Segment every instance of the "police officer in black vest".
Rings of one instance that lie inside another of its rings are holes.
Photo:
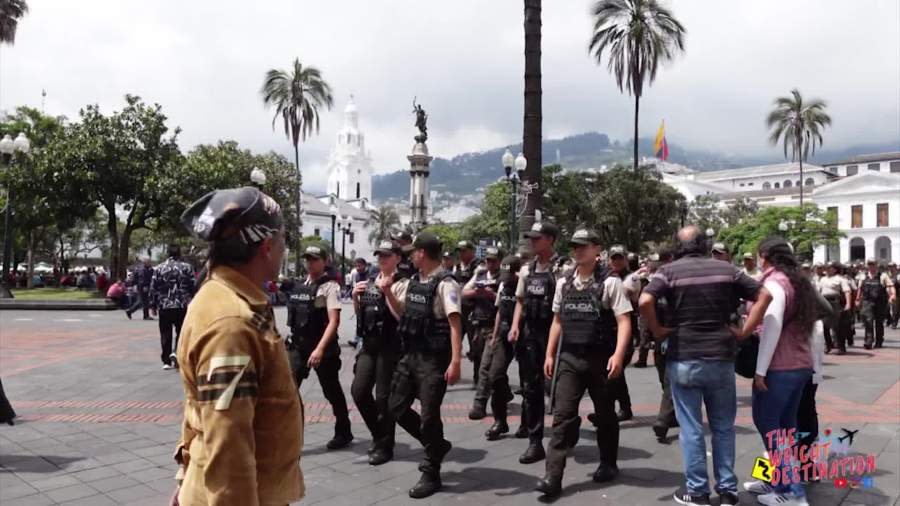
[[[549,380],[556,374],[553,411],[553,433],[548,447],[545,476],[535,489],[551,499],[560,496],[567,451],[577,443],[580,427],[579,404],[586,389],[593,401],[597,422],[596,434],[601,463],[593,475],[594,482],[604,482],[614,479],[618,475],[617,458],[619,439],[619,423],[616,416],[611,382],[622,373],[625,355],[631,336],[631,317],[632,307],[623,289],[621,279],[608,274],[607,269],[596,261],[599,250],[599,237],[591,231],[580,229],[575,232],[569,243],[573,246],[577,267],[557,283],[553,301],[554,316],[544,363],[544,373]]]
[[[473,299],[462,299],[462,324],[463,334],[468,343],[468,350],[467,357],[473,364],[473,386],[478,386],[481,357],[483,352],[483,343],[479,341],[475,328],[471,320],[471,314],[475,306]],[[456,248],[458,262],[454,268],[453,275],[460,287],[465,287],[474,276],[479,264],[475,254],[475,246],[469,241],[464,240],[458,242]]]
[[[425,458],[419,467],[422,474],[419,481],[409,492],[411,498],[425,498],[441,489],[440,467],[444,457],[453,446],[444,437],[443,426],[440,416],[440,407],[448,385],[454,385],[460,377],[461,346],[460,289],[453,276],[441,268],[442,241],[431,233],[419,233],[414,242],[412,258],[419,272],[408,280],[402,280],[400,288],[384,291],[390,309],[400,317],[397,331],[400,337],[404,354],[397,366],[392,382],[389,406],[392,414],[403,427],[418,425],[421,429],[421,438],[425,451]],[[417,397],[421,405],[421,413],[417,414],[409,408]]]
[[[889,304],[893,304],[896,295],[894,283],[886,272],[879,272],[877,262],[873,259],[869,259],[864,277],[859,284],[856,303],[864,324],[865,334],[864,349],[878,348],[883,347],[884,335],[884,321],[887,317]]]
[[[463,302],[473,301],[474,307],[469,316],[473,334],[472,342],[477,344],[481,351],[481,356],[478,362],[480,368],[473,405],[469,413],[469,418],[473,420],[485,419],[487,402],[491,395],[489,372],[492,360],[493,348],[488,344],[491,340],[494,330],[497,310],[496,306],[497,292],[499,284],[500,264],[500,253],[496,247],[487,247],[485,254],[485,264],[476,269],[475,274],[462,288]]]
[[[521,265],[521,260],[515,256],[508,256],[502,260],[499,277],[500,283],[495,303],[497,310],[491,339],[487,346],[491,351],[489,359],[485,359],[490,365],[488,369],[481,374],[487,374],[491,404],[491,409],[495,422],[485,433],[486,438],[490,441],[496,440],[509,431],[507,420],[507,406],[513,395],[509,385],[509,380],[507,372],[514,355],[513,345],[507,339],[511,327],[517,299],[515,295],[518,279],[518,275]]]
[[[530,241],[535,258],[521,269],[516,291],[517,302],[508,340],[516,346],[516,354],[523,386],[522,424],[528,429],[529,446],[519,459],[519,463],[528,464],[542,460],[545,456],[542,440],[544,427],[544,385],[543,364],[551,323],[553,319],[552,302],[557,280],[562,271],[564,260],[555,253],[554,246],[560,230],[549,222],[534,223],[531,230],[524,234]]]
[[[347,404],[339,379],[339,371],[341,366],[340,349],[337,338],[341,307],[338,297],[340,289],[337,283],[325,274],[326,253],[319,246],[308,246],[303,253],[309,275],[304,282],[295,284],[288,301],[288,324],[292,334],[289,338],[289,356],[297,387],[308,377],[311,369],[315,370],[325,397],[331,405],[336,420],[334,436],[326,445],[329,450],[341,449],[349,445],[353,439]]]
[[[388,404],[393,373],[402,354],[400,339],[397,334],[397,318],[389,309],[386,293],[398,289],[402,286],[399,282],[402,278],[397,269],[400,258],[400,248],[390,241],[383,241],[375,251],[378,261],[379,272],[376,277],[357,283],[353,288],[353,296],[357,311],[357,334],[362,340],[362,346],[357,355],[351,391],[355,404],[372,435],[373,441],[369,451],[369,465],[380,465],[392,460],[396,424],[388,409]],[[421,439],[419,424],[408,424],[403,428],[416,439]],[[400,419],[403,424],[411,418],[407,416]],[[371,395],[374,387],[375,396]]]
[[[400,248],[400,260],[397,267],[398,271],[403,278],[408,278],[415,274],[416,270],[412,262],[410,255],[412,251],[412,237],[408,232],[400,231],[391,235],[391,239],[396,247]]]

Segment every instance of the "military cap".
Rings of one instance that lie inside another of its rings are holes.
[[[809,263],[805,262],[801,265],[801,269],[807,269],[807,270],[811,269],[811,265]]]
[[[395,241],[412,242],[413,238],[408,232],[404,231],[398,231],[391,234],[391,239]]]
[[[485,251],[485,258],[488,259],[499,259],[500,257],[500,253],[498,248],[494,247],[488,247]]]
[[[455,256],[454,252],[449,251],[445,251],[443,254],[443,257],[446,258],[454,258]]]
[[[620,256],[625,257],[627,254],[627,249],[623,245],[618,244],[612,245],[609,249],[608,253],[608,257],[611,258],[615,256]]]
[[[456,250],[462,250],[467,249],[474,250],[475,248],[474,244],[469,241],[465,240],[463,240],[458,242],[456,246]]]
[[[501,271],[506,271],[517,272],[521,268],[522,260],[518,256],[514,255],[508,255],[502,259],[501,264]]]
[[[559,237],[559,228],[550,222],[535,222],[532,226],[531,230],[522,234],[527,238],[536,238],[542,235],[547,235],[551,236],[555,239]]]
[[[414,249],[427,249],[431,248],[438,249],[443,246],[442,240],[435,234],[428,232],[424,232],[417,234],[413,243]]]
[[[587,229],[577,229],[569,241],[570,245],[586,245],[591,244],[596,245],[600,244],[600,237],[594,232]]]
[[[326,253],[320,246],[311,245],[306,247],[303,253],[303,258],[313,258],[321,260],[327,257]]]
[[[402,249],[389,240],[385,240],[380,242],[374,253],[376,257],[382,254],[394,254],[399,255]]]
[[[727,253],[728,251],[724,243],[720,242],[715,242],[717,243],[714,243],[711,250],[712,252],[721,253]]]
[[[754,256],[751,252],[747,252],[743,254],[743,259],[755,259],[755,254]]]
[[[235,240],[248,244],[256,244],[272,236],[280,230],[283,224],[280,207],[274,200],[254,187],[244,187],[231,189],[215,190],[205,195],[193,203],[181,216],[181,223],[190,233],[199,238],[210,242]]]

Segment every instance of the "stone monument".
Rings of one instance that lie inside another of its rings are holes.
[[[414,137],[415,141],[412,151],[407,157],[410,163],[410,206],[411,224],[415,230],[427,225],[428,200],[429,196],[428,183],[428,178],[430,170],[430,162],[434,159],[429,154],[427,144],[427,114],[420,104],[416,104],[415,97],[413,103],[414,108],[412,112],[416,115],[415,127],[419,130],[419,134]]]

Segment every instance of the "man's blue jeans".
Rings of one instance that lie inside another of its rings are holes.
[[[686,360],[682,361],[669,361],[666,365],[676,414],[680,427],[680,443],[685,471],[687,491],[694,496],[710,493],[706,461],[706,450],[701,407],[705,404],[712,437],[712,451],[717,493],[732,492],[737,494],[737,482],[734,472],[735,450],[735,433],[734,426],[737,408],[734,363],[730,361]]]
[[[773,438],[773,447],[769,447],[768,434],[773,431],[780,430],[788,431],[797,427],[797,415],[802,394],[805,386],[812,376],[812,370],[807,369],[768,371],[766,377],[767,392],[758,391],[754,388],[752,395],[752,411],[754,423],[763,439],[763,443],[767,448],[771,459],[777,449],[777,441]],[[803,485],[799,483],[792,483],[786,484],[781,480],[773,487],[777,493],[791,493],[801,496],[805,495]],[[788,462],[781,466],[782,475],[793,476],[790,472],[791,467],[802,465],[798,462]],[[794,434],[795,439],[799,439],[799,435]]]

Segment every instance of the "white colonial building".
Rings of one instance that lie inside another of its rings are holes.
[[[326,192],[346,201],[363,199],[372,203],[372,171],[371,158],[365,147],[365,135],[359,130],[358,110],[352,96],[345,109],[345,120],[344,125],[337,135],[335,144],[330,153],[327,168],[329,174]]]
[[[345,239],[345,255],[348,259],[363,257],[370,261],[374,250],[368,239],[371,228],[368,223],[370,214],[373,209],[365,200],[346,201],[330,195],[314,196],[303,194],[303,218],[302,233],[303,237],[316,236],[330,243],[334,232],[334,243],[337,254],[341,254],[342,246],[342,239]],[[338,225],[343,218],[349,218],[350,225],[349,232],[345,234]],[[334,231],[331,224],[335,224]],[[331,216],[335,218],[334,223]]]
[[[869,154],[853,157],[849,159],[826,164],[827,169],[838,176],[850,176],[869,171],[873,172],[892,173],[900,173],[900,152],[888,152],[890,153]]]
[[[865,171],[815,189],[812,200],[821,208],[836,214],[839,230],[845,234],[838,247],[819,246],[814,253],[814,260],[819,262],[832,261],[863,261],[871,257],[881,262],[900,263],[900,174],[880,171]]]

